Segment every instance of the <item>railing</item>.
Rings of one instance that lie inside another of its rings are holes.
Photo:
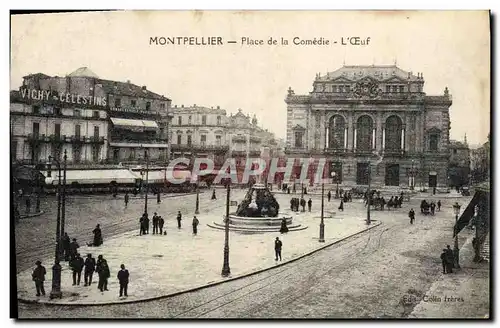
[[[227,145],[208,145],[190,144],[192,145],[184,144],[171,144],[171,146],[170,146],[172,150],[190,150],[192,149],[210,151],[225,151],[229,150],[229,146]]]
[[[155,115],[160,115],[160,111],[156,111],[143,109],[139,108],[131,107],[110,107],[110,111],[113,112],[132,113],[144,114]]]
[[[167,143],[167,139],[138,139],[118,138],[111,138],[110,142],[115,143],[124,143],[143,144],[165,144]]]

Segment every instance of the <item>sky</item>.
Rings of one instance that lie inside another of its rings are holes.
[[[129,81],[171,98],[173,105],[220,107],[234,114],[241,108],[244,113],[257,116],[260,125],[284,139],[286,135],[286,105],[284,101],[289,87],[297,94],[309,94],[316,73],[326,74],[345,65],[390,65],[395,63],[403,70],[423,73],[425,81],[424,91],[429,95],[442,95],[445,87],[449,88],[454,101],[450,109],[451,123],[450,139],[463,140],[466,133],[469,144],[479,145],[485,142],[490,129],[490,49],[489,16],[488,11],[363,11],[294,11],[229,12],[219,11],[131,11],[30,15],[13,16],[11,20],[11,89],[16,89],[21,85],[23,75],[40,72],[50,75],[64,76],[83,66],[88,67],[101,78],[122,81]],[[150,45],[150,37],[160,37],[189,36],[197,37],[220,36],[223,40],[223,46]],[[302,39],[324,38],[331,41],[329,46],[305,46],[291,44],[294,37]],[[348,37],[370,38],[369,44],[364,46],[340,45],[341,39]],[[270,37],[290,40],[287,46],[266,44]],[[264,41],[264,45],[241,45],[242,37]],[[227,44],[226,40],[236,40],[237,44]]]

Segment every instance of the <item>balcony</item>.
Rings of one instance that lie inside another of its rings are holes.
[[[232,142],[245,142],[245,144],[247,140],[246,136],[242,135],[237,135],[232,137]]]
[[[45,134],[29,134],[28,133],[27,138],[28,143],[33,144],[38,144],[49,141]]]
[[[229,146],[227,145],[210,145],[204,144],[206,145],[193,144],[187,145],[189,144],[171,144],[170,146],[172,151],[183,151],[190,150],[218,152],[225,152],[229,150]]]
[[[349,150],[346,148],[325,148],[324,151],[325,154],[345,154],[349,153]]]

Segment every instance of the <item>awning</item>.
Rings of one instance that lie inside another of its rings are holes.
[[[134,184],[137,178],[133,173],[133,172],[127,169],[113,169],[111,170],[67,170],[66,175],[66,185],[71,185],[72,183],[85,184],[110,184],[114,181],[120,184]],[[58,185],[58,172],[53,170],[51,177],[47,177],[45,180],[47,184]],[[47,173],[42,171],[42,172],[46,177]],[[61,184],[64,178],[61,177]]]
[[[190,179],[190,171],[184,170],[175,170],[168,173],[164,170],[157,170],[153,171],[149,170],[148,173],[148,181],[151,185],[151,183],[164,183],[166,177],[168,178],[173,177],[173,179],[180,179],[185,178],[188,182]],[[140,175],[141,171],[133,171],[132,173],[139,179],[146,180],[146,173],[144,169],[143,171],[144,175]]]
[[[137,128],[141,129],[150,128],[157,129],[158,127],[157,123],[155,121],[145,120],[135,120],[131,119],[115,118],[111,118],[111,120],[114,126],[119,127],[137,129]]]
[[[474,216],[476,204],[479,206],[479,211],[477,214],[483,221],[487,221],[487,218],[490,214],[489,210],[490,196],[490,192],[480,189],[475,192],[474,196],[466,208],[462,213],[460,217],[454,227],[454,236],[459,233],[465,227],[466,227]]]
[[[168,148],[168,145],[166,144],[146,143],[141,144],[139,143],[129,143],[125,142],[121,143],[113,143],[113,142],[109,144],[111,148],[112,147],[118,147],[137,148]]]

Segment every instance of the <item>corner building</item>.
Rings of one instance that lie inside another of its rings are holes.
[[[422,73],[415,74],[403,70],[394,65],[372,66],[344,66],[325,75],[317,74],[313,84],[313,90],[307,95],[296,95],[290,87],[285,101],[287,105],[287,130],[286,151],[287,157],[310,157],[317,162],[317,158],[326,157],[327,162],[323,177],[332,177],[331,173],[336,172],[331,183],[338,183],[345,187],[366,186],[370,177],[373,188],[387,186],[410,187],[445,187],[448,183],[447,171],[449,162],[449,134],[450,126],[449,109],[452,103],[451,96],[446,87],[442,95],[429,96],[424,93],[424,78]],[[294,167],[293,177],[297,178],[301,167]]]

